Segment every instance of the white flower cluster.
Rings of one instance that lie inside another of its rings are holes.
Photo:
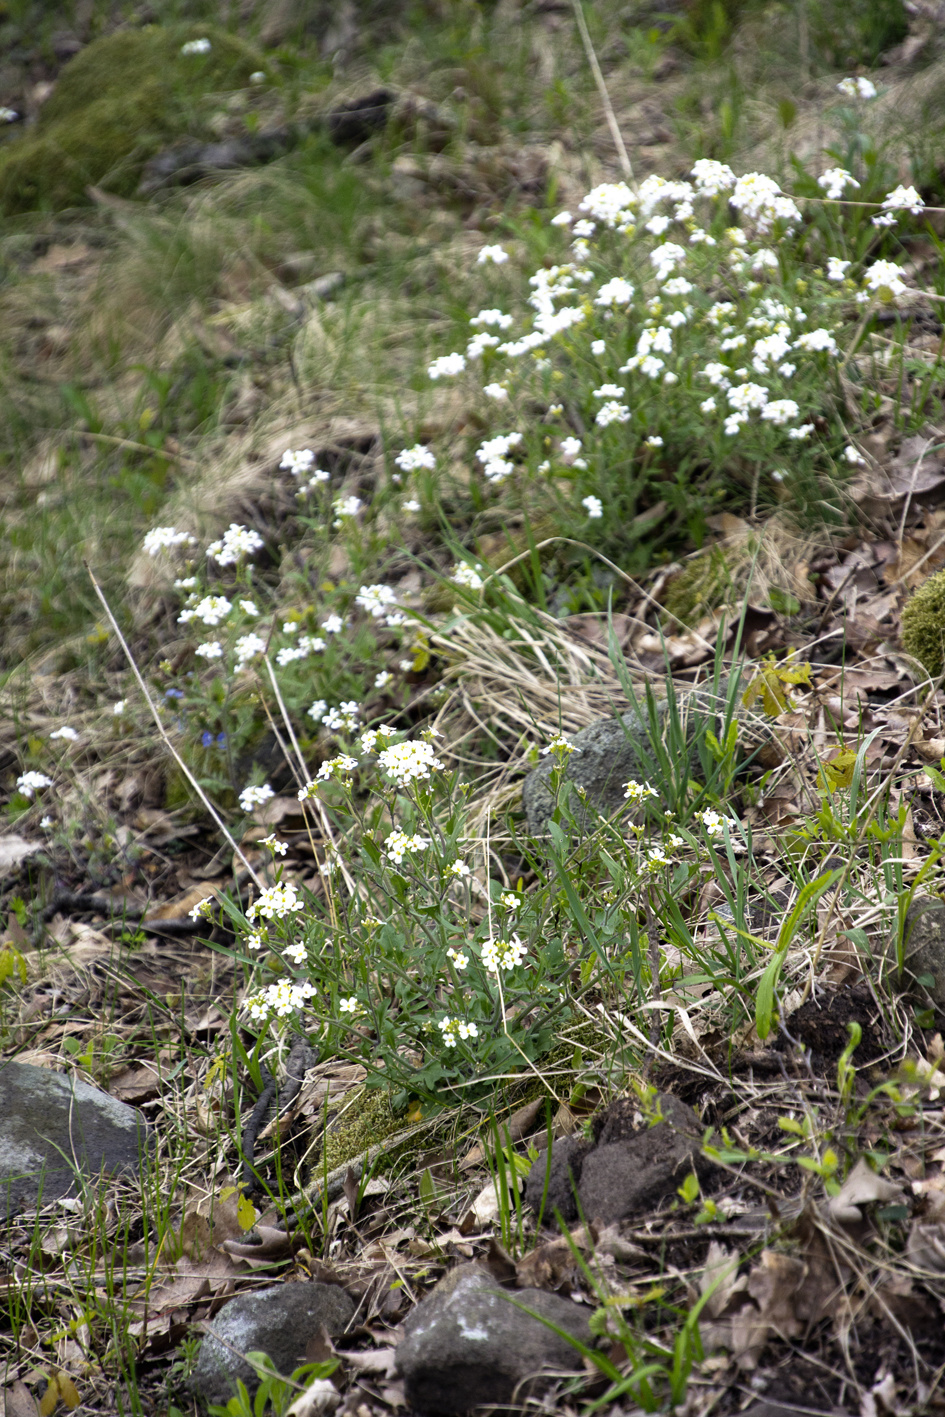
[[[400,865],[408,852],[415,854],[427,850],[431,844],[431,840],[416,834],[408,836],[402,831],[394,830],[388,838],[385,847],[385,853],[396,865]]]
[[[776,182],[764,174],[752,172],[737,179],[729,198],[731,205],[736,208],[750,227],[759,235],[765,235],[771,232],[776,223],[781,223],[787,233],[801,220],[801,214],[793,200],[784,195]]]
[[[51,740],[63,740],[73,742],[77,742],[80,736],[75,729],[68,725],[64,725],[58,729],[54,731],[49,735]]]
[[[484,966],[491,973],[497,974],[501,971],[509,972],[521,964],[527,952],[527,947],[516,934],[512,934],[511,940],[500,939],[487,941],[481,948],[481,955]]]
[[[641,783],[635,780],[630,780],[625,785],[624,798],[635,804],[639,804],[649,798],[658,796],[657,790],[647,783]]]
[[[298,895],[297,887],[292,882],[280,882],[270,887],[263,889],[257,899],[252,902],[247,910],[247,917],[251,922],[260,919],[270,920],[284,918],[303,909],[303,904]]]
[[[724,818],[717,812],[710,809],[702,812],[701,817],[706,833],[710,837],[719,837],[723,835],[725,823]]]
[[[481,589],[484,584],[483,578],[476,568],[467,563],[456,563],[449,578],[456,584],[473,591]]]
[[[260,786],[254,785],[247,785],[242,791],[239,797],[239,804],[242,811],[248,813],[255,807],[262,805],[276,794],[268,783]]]
[[[143,542],[143,549],[145,553],[153,557],[162,550],[177,546],[196,544],[196,538],[171,526],[155,527],[145,535]]]
[[[245,1006],[251,1020],[255,1022],[266,1022],[271,1016],[286,1017],[298,1013],[315,994],[315,987],[308,981],[293,982],[283,979],[264,988],[255,994],[247,998]]]
[[[485,477],[491,482],[497,484],[512,474],[515,469],[515,464],[507,458],[508,451],[522,443],[522,435],[519,431],[503,435],[497,435],[481,444],[476,453],[476,459],[482,464]]]
[[[564,735],[558,734],[541,751],[542,757],[551,754],[557,757],[564,758],[575,752],[581,753]]]
[[[441,1031],[443,1044],[447,1047],[455,1047],[458,1040],[474,1039],[478,1037],[478,1026],[473,1022],[466,1022],[456,1018],[447,1017],[439,1021],[438,1026]]]
[[[232,610],[232,604],[224,595],[204,597],[192,606],[183,610],[178,617],[178,623],[187,623],[195,619],[200,620],[204,625],[213,626],[220,624]]]
[[[838,200],[842,197],[844,190],[848,187],[854,190],[858,190],[860,185],[847,170],[839,167],[827,169],[818,179],[818,185],[824,189],[828,200]]]
[[[253,658],[265,651],[266,643],[259,635],[252,633],[237,639],[234,648],[234,653],[237,665],[241,667]]]
[[[357,604],[374,618],[381,618],[385,613],[388,606],[396,604],[397,596],[392,587],[383,584],[361,585],[359,593],[355,598]]]
[[[378,763],[387,778],[401,787],[406,787],[414,782],[430,779],[432,770],[443,770],[444,764],[436,756],[431,744],[427,742],[407,741],[387,747],[378,754]]]
[[[28,771],[19,777],[16,782],[16,789],[24,797],[32,799],[36,791],[53,785],[53,780],[41,772],[37,771]]]
[[[914,186],[906,187],[899,185],[886,197],[881,205],[881,213],[872,218],[872,224],[877,227],[886,227],[894,225],[900,212],[907,211],[913,215],[919,215],[924,209],[925,203]]]
[[[314,463],[314,452],[308,448],[296,451],[289,449],[285,451],[279,465],[280,469],[287,469],[292,475],[297,477],[311,469]]]
[[[378,739],[386,739],[394,736],[398,730],[387,725],[380,725],[375,729],[368,729],[361,736],[358,745],[362,753],[369,754],[374,753]]]
[[[308,711],[309,716],[332,732],[357,732],[360,707],[356,701],[344,701],[336,706],[330,706],[323,700],[317,700]]]
[[[215,900],[216,899],[212,896],[201,899],[190,911],[189,918],[195,922],[201,919],[212,919]]]
[[[187,56],[204,54],[210,52],[212,46],[209,38],[204,37],[185,42],[180,49],[181,54]]]
[[[837,84],[837,90],[846,97],[857,98],[864,100],[869,100],[877,96],[876,86],[869,80],[863,77],[846,77]]]
[[[403,449],[394,459],[397,466],[407,473],[422,469],[434,471],[436,465],[436,460],[434,455],[426,445],[417,444],[412,447]]]
[[[222,538],[207,546],[206,555],[224,567],[237,564],[247,557],[254,554],[262,548],[264,544],[262,539],[256,531],[236,523],[231,523]]]

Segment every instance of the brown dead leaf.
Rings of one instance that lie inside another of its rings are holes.
[[[829,1199],[827,1205],[828,1212],[832,1219],[841,1224],[856,1224],[863,1218],[860,1206],[880,1201],[903,1201],[903,1192],[899,1186],[884,1179],[870,1168],[865,1158],[861,1157],[851,1171],[838,1194]]]
[[[711,1319],[720,1319],[735,1296],[744,1292],[748,1282],[747,1276],[738,1276],[739,1257],[713,1239],[710,1245],[702,1278],[699,1284],[700,1294],[710,1293],[704,1307]]]
[[[945,1273],[945,1221],[931,1224],[913,1223],[907,1239],[906,1252],[909,1261],[919,1269],[941,1275]]]
[[[2,1400],[2,1410],[3,1417],[37,1417],[39,1410],[38,1404],[25,1384],[21,1381],[17,1381],[10,1387],[4,1389],[0,1396]]]
[[[0,837],[0,876],[4,875],[13,870],[27,857],[42,849],[42,843],[28,841],[23,837],[16,834],[7,834]]]
[[[112,1075],[108,1088],[110,1094],[122,1101],[136,1105],[150,1100],[158,1095],[163,1087],[159,1068],[152,1062],[130,1063]]]
[[[253,1233],[259,1237],[258,1243],[253,1243],[246,1239],[229,1239],[222,1241],[220,1248],[226,1254],[237,1260],[244,1261],[252,1270],[265,1268],[285,1259],[291,1254],[292,1246],[291,1238],[286,1231],[257,1223]]]
[[[594,1228],[581,1225],[567,1235],[541,1244],[516,1264],[516,1282],[519,1288],[533,1287],[554,1291],[565,1290],[569,1292],[576,1287],[582,1272],[580,1263],[575,1252],[585,1254],[593,1251],[597,1236]]]
[[[162,904],[149,913],[147,917],[141,921],[141,927],[146,930],[150,922],[174,919],[184,919],[203,900],[211,897],[215,900],[219,900],[219,891],[212,884],[199,884],[188,889],[183,895]]]

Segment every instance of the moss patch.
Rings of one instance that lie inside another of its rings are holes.
[[[349,1106],[337,1125],[328,1131],[325,1138],[325,1157],[323,1163],[330,1170],[346,1162],[359,1158],[372,1147],[406,1126],[405,1118],[394,1115],[387,1091],[364,1089],[354,1105]]]
[[[4,145],[0,153],[0,211],[8,215],[34,210],[55,210],[87,202],[86,189],[92,184],[126,197],[134,193],[146,158],[183,134],[199,135],[204,126],[208,96],[245,87],[251,73],[266,66],[254,47],[218,28],[193,24],[119,31],[92,43],[66,66],[34,129]],[[181,54],[187,40],[209,38],[212,48],[205,54]]]
[[[901,619],[901,638],[904,650],[919,661],[933,680],[941,675],[945,666],[945,572],[939,572],[924,582],[904,606]]]

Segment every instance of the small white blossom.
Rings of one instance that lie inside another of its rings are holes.
[[[521,940],[517,934],[513,934],[510,940],[499,939],[487,941],[481,948],[481,956],[486,969],[492,973],[498,974],[500,970],[508,972],[521,965],[528,948]]]
[[[35,771],[28,771],[19,777],[16,782],[16,789],[25,798],[32,799],[36,791],[53,785],[53,780],[41,772]]]
[[[585,508],[589,519],[601,519],[603,515],[603,503],[599,498],[593,495],[588,495],[582,499],[582,504]]]
[[[268,848],[275,854],[283,856],[287,853],[288,844],[280,840],[273,833],[266,837],[259,840],[259,844]]]
[[[49,735],[51,740],[61,739],[73,742],[78,741],[80,735],[75,729],[68,725],[64,725]]]
[[[194,653],[198,656],[207,659],[208,661],[222,658],[223,654],[223,650],[219,641],[212,641],[199,644],[195,649]]]
[[[830,256],[827,261],[827,279],[834,282],[843,282],[846,272],[852,263],[848,260],[843,260],[837,257]]]
[[[456,584],[473,591],[481,589],[484,584],[483,578],[477,569],[468,563],[456,563],[450,575],[450,579]]]
[[[924,201],[913,186],[905,187],[899,184],[883,201],[881,214],[872,217],[872,224],[877,227],[886,227],[894,225],[897,218],[896,214],[901,211],[908,211],[913,215],[919,215],[925,207]]]
[[[469,962],[469,958],[465,953],[457,951],[451,948],[447,948],[446,953],[447,957],[451,960],[456,970],[461,971],[467,968]]]
[[[466,360],[463,354],[455,352],[437,358],[428,367],[428,377],[434,381],[444,377],[456,376],[464,371],[466,367]]]
[[[837,84],[837,90],[846,97],[868,100],[876,97],[877,91],[872,81],[862,77],[846,77]]]
[[[10,123],[16,121],[19,116],[17,111],[5,106],[0,106],[0,122],[5,123]]]
[[[127,706],[127,700],[121,699],[113,704],[111,712],[114,716],[119,717],[125,714]]]
[[[436,756],[431,744],[425,742],[405,742],[389,746],[378,754],[378,764],[387,778],[401,787],[405,787],[414,782],[429,779],[433,770],[442,770],[445,766]]]
[[[256,634],[250,634],[240,638],[235,642],[234,651],[236,661],[238,665],[243,666],[251,659],[265,651],[266,641]]]
[[[280,882],[271,887],[264,888],[257,899],[251,903],[246,912],[249,919],[254,922],[258,917],[265,919],[280,919],[290,914],[303,910],[303,903],[298,897],[297,887],[292,882]]]
[[[866,460],[852,444],[845,447],[843,455],[845,459],[850,465],[866,466]]]
[[[143,541],[143,550],[152,557],[156,556],[161,550],[180,545],[190,545],[195,544],[195,538],[188,533],[179,531],[172,527],[156,527],[146,534]]]
[[[394,459],[396,465],[407,473],[421,469],[434,470],[436,466],[435,456],[426,445],[416,444],[410,448],[404,448]]]
[[[374,680],[374,687],[377,689],[383,689],[390,682],[393,677],[389,671],[384,670],[377,673]]]
[[[186,56],[204,54],[210,52],[211,48],[211,42],[209,38],[204,37],[185,42],[180,49],[180,53]]]
[[[797,418],[799,414],[799,407],[795,400],[787,399],[782,399],[769,402],[761,411],[761,418],[778,426],[782,426],[793,419]]]
[[[508,392],[504,386],[496,382],[491,382],[483,386],[483,393],[488,397],[498,402],[507,401],[509,397]]]
[[[242,791],[239,797],[239,804],[242,811],[248,814],[254,807],[262,805],[274,796],[274,791],[268,783],[261,785],[247,785]]]
[[[333,507],[336,519],[333,524],[336,528],[341,527],[345,519],[354,519],[363,505],[362,500],[353,494],[346,497],[334,499]]]
[[[408,851],[415,854],[426,850],[431,846],[431,840],[416,834],[409,836],[399,830],[394,830],[389,837],[385,845],[385,853],[395,864],[400,865]]]
[[[700,411],[707,414],[715,412],[717,407],[715,398],[711,396],[700,403]]]
[[[477,264],[485,264],[489,263],[497,265],[503,264],[509,260],[508,254],[501,245],[497,244],[483,246],[479,252],[477,258]]]
[[[460,860],[457,860],[452,862],[448,868],[448,872],[458,878],[462,878],[470,876],[470,869],[466,863]]]
[[[317,779],[324,781],[336,775],[341,781],[346,781],[348,776],[358,765],[357,759],[345,754],[340,754],[321,764],[317,774]]]
[[[550,225],[559,227],[570,226],[573,218],[570,211],[563,210],[550,220]]]
[[[339,1012],[343,1014],[353,1014],[360,1011],[360,1005],[357,996],[349,996],[339,999]]]
[[[564,735],[559,734],[550,741],[548,745],[541,750],[542,757],[551,754],[557,757],[562,758],[566,757],[575,752],[581,752]]]
[[[214,542],[207,547],[206,554],[223,566],[235,565],[248,556],[254,554],[264,546],[263,540],[255,530],[232,522],[221,539]]]
[[[647,783],[641,783],[635,780],[630,780],[625,785],[624,798],[635,804],[641,803],[649,798],[658,796],[657,790]]]
[[[344,619],[336,614],[330,614],[322,624],[322,627],[327,634],[339,634],[345,627],[345,623]]]
[[[387,606],[396,603],[397,597],[396,593],[390,586],[383,584],[374,584],[370,585],[362,585],[358,594],[355,599],[357,604],[374,618],[380,618],[385,614]]]
[[[201,919],[212,919],[215,900],[214,896],[209,896],[198,902],[189,912],[189,918],[195,922]]]
[[[293,476],[298,476],[304,472],[308,472],[314,464],[314,452],[310,449],[295,450],[287,449],[284,453],[279,465],[281,469],[289,470]]]
[[[711,837],[719,837],[723,834],[724,828],[724,820],[720,814],[713,810],[705,810],[700,815],[707,835]]]
[[[856,191],[861,186],[846,169],[836,167],[826,170],[818,179],[818,185],[824,189],[828,200],[839,200],[842,196],[844,189],[849,187]]]
[[[629,421],[631,414],[629,407],[621,402],[614,400],[608,400],[598,411],[595,418],[596,424],[604,429],[614,423],[623,424]]]

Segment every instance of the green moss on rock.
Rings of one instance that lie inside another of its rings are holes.
[[[902,610],[901,637],[903,649],[923,666],[932,680],[937,679],[945,668],[945,571],[932,575],[915,592]]]
[[[200,135],[207,96],[245,87],[251,73],[266,66],[254,47],[214,26],[191,24],[120,31],[93,42],[65,67],[34,128],[0,148],[0,211],[9,215],[36,209],[55,210],[87,202],[86,188],[95,185],[122,196],[134,194],[146,158],[182,135]],[[186,41],[206,37],[212,44],[207,54],[181,54]]]
[[[665,597],[665,607],[677,621],[692,628],[707,614],[723,605],[730,595],[733,584],[732,576],[724,550],[720,547],[715,546],[690,560],[669,584]]]
[[[338,1124],[330,1128],[325,1137],[325,1162],[328,1170],[363,1156],[365,1152],[405,1126],[405,1119],[393,1113],[387,1091],[364,1088],[353,1105],[349,1105]]]

